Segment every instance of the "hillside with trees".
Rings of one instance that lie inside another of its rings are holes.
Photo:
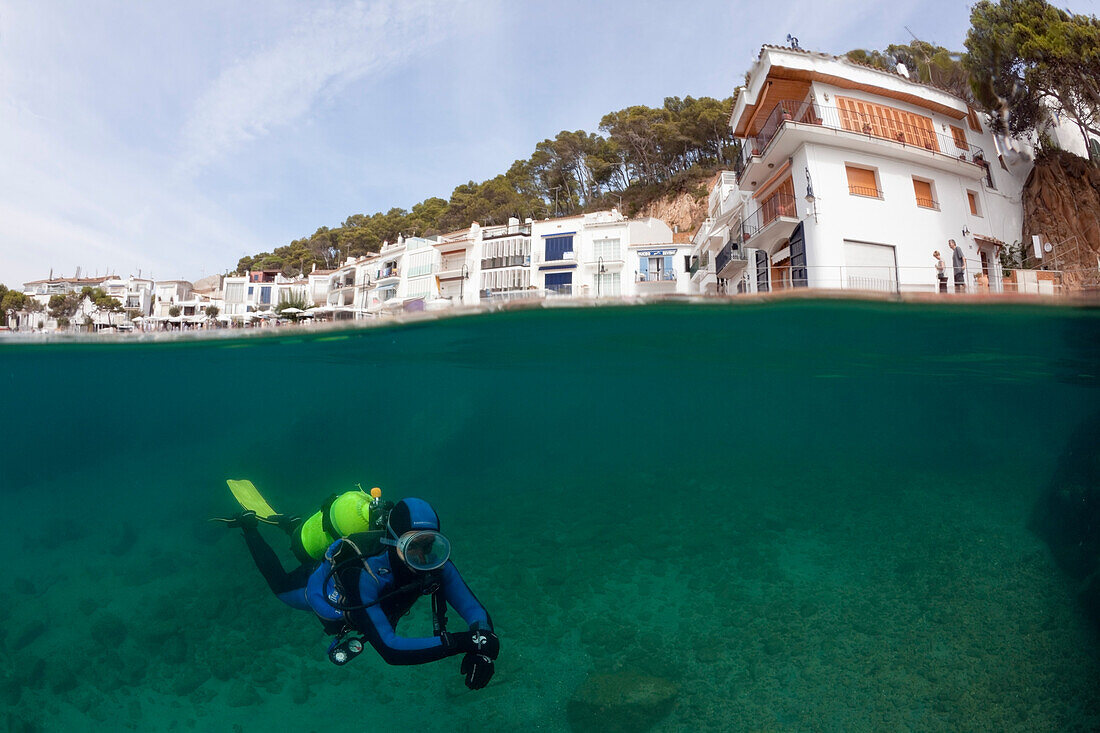
[[[464,228],[475,220],[483,225],[504,224],[512,215],[521,219],[567,215],[620,206],[630,216],[657,200],[681,193],[706,194],[705,183],[718,169],[731,167],[741,152],[728,125],[733,99],[667,97],[662,107],[632,106],[603,116],[598,133],[563,131],[537,144],[529,159],[515,161],[507,171],[482,182],[471,181],[456,187],[448,200],[430,197],[408,209],[393,208],[386,212],[350,215],[339,227],[322,226],[314,233],[268,252],[245,257],[237,263],[237,273],[252,269],[279,270],[289,276],[308,273],[314,265],[325,270],[350,257],[378,251],[384,241],[394,241],[399,234],[428,236]]]

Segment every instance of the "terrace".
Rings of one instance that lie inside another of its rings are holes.
[[[790,155],[799,142],[811,141],[841,143],[870,150],[886,147],[892,156],[923,163],[954,172],[963,172],[974,179],[985,178],[986,163],[983,149],[967,142],[965,131],[937,132],[931,118],[885,107],[849,101],[845,106],[831,106],[808,100],[800,101],[784,100],[778,102],[760,127],[757,134],[745,138],[737,171],[740,182],[760,173],[757,166],[769,159],[779,160]],[[797,131],[795,135],[788,135],[788,131]]]

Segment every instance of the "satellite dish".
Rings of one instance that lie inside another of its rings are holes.
[[[1053,248],[1051,243],[1047,242],[1043,246],[1044,251],[1049,253],[1050,252],[1051,252]]]

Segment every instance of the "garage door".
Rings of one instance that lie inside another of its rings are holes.
[[[845,259],[848,288],[865,290],[898,291],[895,250],[893,246],[860,242],[845,241]]]

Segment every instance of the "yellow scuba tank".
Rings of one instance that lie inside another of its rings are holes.
[[[347,492],[334,498],[318,511],[304,521],[299,530],[296,544],[313,560],[320,560],[328,546],[338,538],[375,529],[371,521],[381,519],[379,511],[382,507],[380,487],[373,487],[369,495],[361,489]]]

